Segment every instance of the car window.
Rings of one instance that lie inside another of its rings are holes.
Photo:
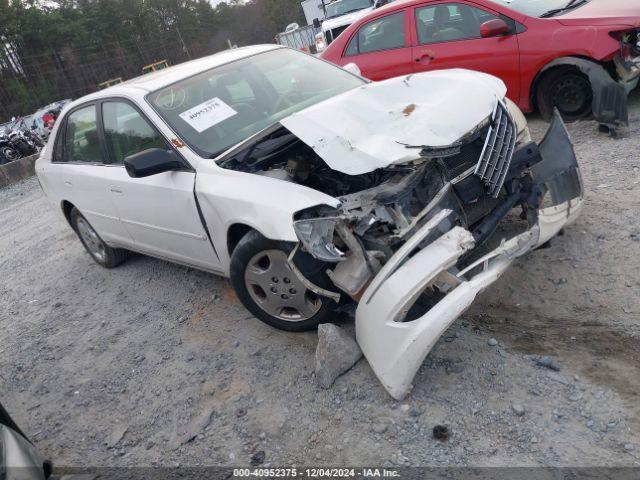
[[[67,118],[67,123],[64,146],[64,161],[69,162],[102,163],[103,162],[97,125],[96,108],[94,104],[74,111]]]
[[[107,146],[112,164],[122,164],[125,158],[136,153],[153,148],[167,148],[166,142],[149,124],[136,109],[126,102],[114,102],[104,102],[102,109],[103,113],[103,122]]]
[[[360,54],[405,47],[405,30],[404,11],[396,13],[379,18],[364,25],[358,32],[347,49],[347,54],[352,55],[356,53]],[[357,41],[357,46],[353,43]]]
[[[480,25],[485,22],[499,17],[487,11],[458,3],[451,3],[447,4],[440,4],[416,9],[416,27],[419,43],[423,45],[428,44],[451,41],[480,38]]]
[[[366,82],[336,66],[288,48],[279,48],[228,63],[176,82],[148,95],[147,99],[162,118],[190,147],[203,157],[214,158],[229,148],[298,111],[362,85]]]

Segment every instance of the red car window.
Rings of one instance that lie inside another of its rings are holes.
[[[480,25],[489,20],[499,18],[491,13],[465,4],[457,3],[449,3],[429,6],[416,9],[416,29],[420,45],[452,41],[480,38]]]
[[[406,47],[406,43],[404,11],[378,18],[362,26],[351,41],[344,55],[349,56],[385,50],[389,50]]]

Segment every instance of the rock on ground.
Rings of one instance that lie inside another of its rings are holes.
[[[328,323],[319,325],[318,332],[318,343],[315,356],[315,370],[317,381],[323,388],[327,389],[331,387],[337,377],[349,370],[362,356],[362,352],[354,339],[343,329],[331,323]]]

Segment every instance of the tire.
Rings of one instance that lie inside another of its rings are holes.
[[[70,221],[72,226],[84,247],[94,260],[98,264],[106,268],[113,268],[124,262],[130,253],[126,250],[109,247],[99,236],[86,219],[77,208],[73,207],[70,213]]]
[[[6,163],[19,159],[21,156],[19,152],[12,148],[8,146],[4,146],[6,147],[2,147],[2,152],[6,158]]]
[[[555,106],[557,108],[565,121],[575,121],[590,116],[592,112],[593,92],[589,78],[573,67],[557,67],[546,73],[539,83],[536,91],[537,107],[545,120],[551,120]]]
[[[239,242],[233,252],[230,265],[230,281],[243,305],[258,319],[271,326],[284,331],[300,332],[315,329],[319,324],[328,322],[336,305],[332,300],[317,295],[306,289],[286,263],[286,259],[292,248],[290,244],[269,240],[255,231],[250,231]]]

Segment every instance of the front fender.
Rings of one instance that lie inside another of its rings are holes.
[[[293,228],[293,214],[297,211],[319,205],[337,206],[338,200],[330,196],[309,188],[294,183],[255,174],[226,170],[213,166],[206,169],[198,169],[195,188],[196,195],[216,249],[224,263],[228,264],[226,233],[232,225],[238,223],[246,225],[256,230],[269,239],[282,241],[297,242],[297,237]]]

